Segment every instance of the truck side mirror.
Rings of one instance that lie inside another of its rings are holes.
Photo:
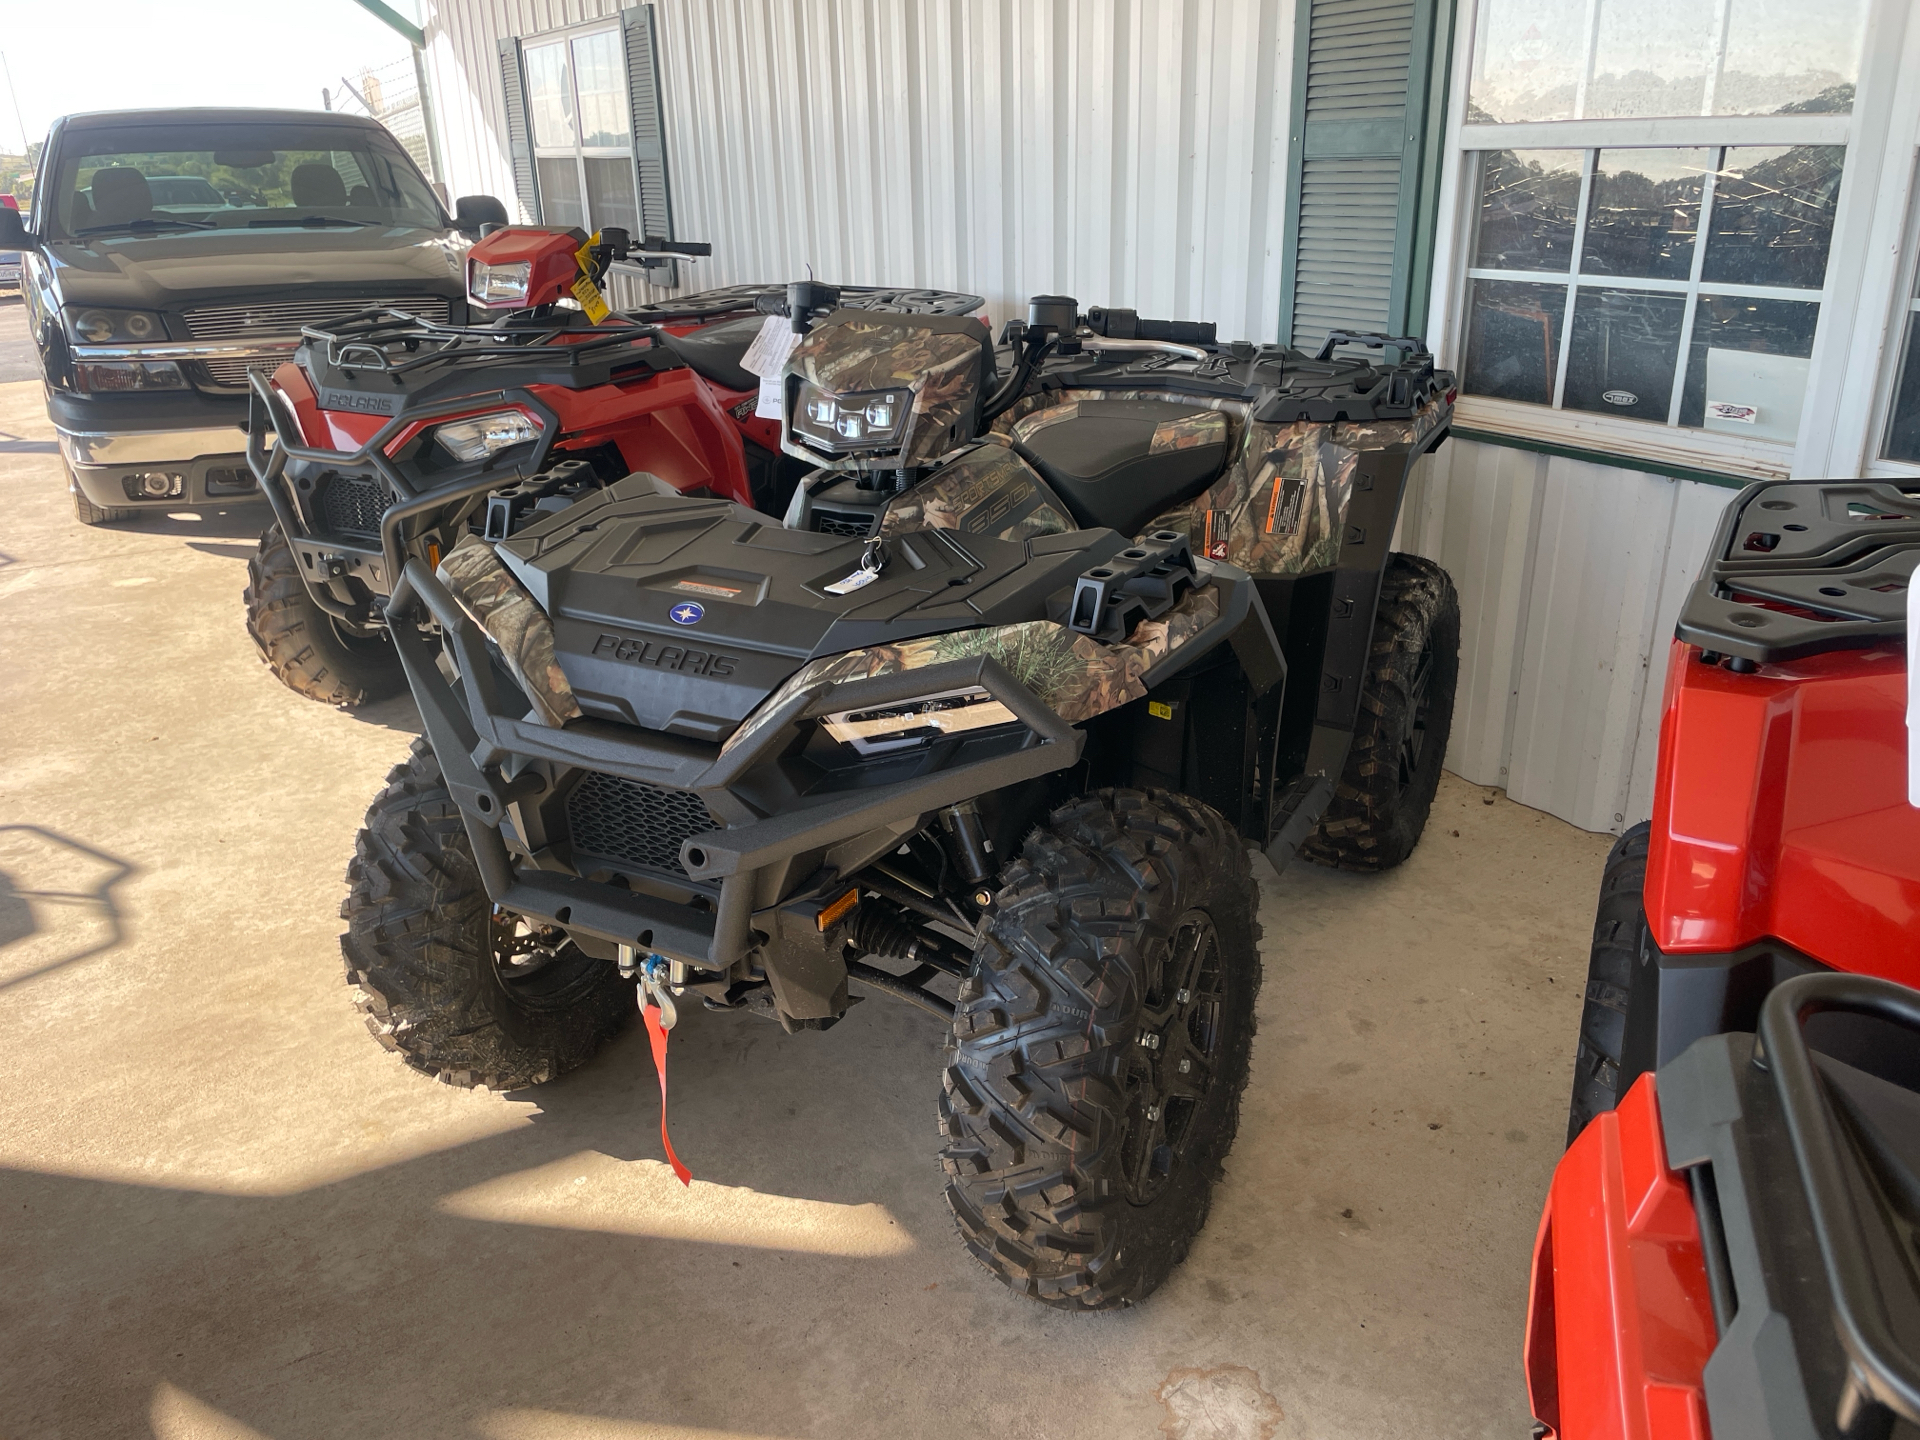
[[[504,226],[509,223],[509,217],[503,204],[494,197],[483,195],[461,196],[455,203],[455,222],[458,229],[471,233],[479,231],[483,225],[490,224]]]
[[[27,230],[20,212],[7,207],[0,207],[0,249],[26,249],[35,247],[35,241]]]

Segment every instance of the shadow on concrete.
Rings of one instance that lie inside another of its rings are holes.
[[[190,539],[187,543],[187,548],[202,553],[225,559],[250,560],[257,552],[257,546],[238,543],[207,542]]]
[[[0,858],[10,868],[0,872],[0,950],[20,944],[47,930],[36,914],[36,905],[79,914],[79,949],[32,963],[15,973],[0,972],[0,992],[49,973],[85,962],[119,946],[126,939],[121,915],[113,889],[138,872],[136,865],[37,824],[0,825]],[[78,872],[85,877],[76,882],[68,879]],[[47,937],[58,947],[59,935]]]
[[[260,534],[271,521],[271,512],[263,501],[241,498],[197,508],[183,507],[174,513],[157,509],[140,511],[133,519],[116,523],[112,528],[124,531],[181,537],[193,541],[246,540],[245,553],[251,554]],[[194,518],[175,519],[175,514]]]
[[[0,431],[0,455],[51,454],[59,454],[59,446],[56,440],[38,440],[25,438],[5,431]]]
[[[475,1216],[444,1198],[549,1165],[570,1197],[574,1169],[616,1186],[674,1186],[658,1164],[627,1172],[581,1153],[658,1162],[658,1100],[644,1038],[634,1030],[584,1070],[499,1104],[523,1107],[533,1123],[291,1194],[249,1197],[0,1168],[0,1271],[9,1277],[0,1425],[8,1434],[145,1435],[157,1385],[173,1385],[272,1440],[348,1435],[414,1440],[494,1434],[486,1414],[520,1408],[751,1434],[799,1434],[814,1386],[818,1324],[881,1280],[869,1267],[894,1267],[900,1303],[949,1274],[959,1250],[944,1215],[931,1148],[942,1027],[902,1008],[876,1027],[847,1022],[832,1033],[789,1036],[753,1017],[699,1015],[676,1030],[670,1059],[675,1139],[699,1180],[743,1188],[732,1195],[698,1197],[707,1210],[791,1206],[791,1196],[908,1221],[896,1195],[911,1184],[919,1222],[882,1255],[823,1253],[818,1238],[796,1233],[790,1249],[759,1226],[748,1244]],[[885,1393],[860,1434],[906,1434],[917,1397]],[[741,1385],[675,1381],[674,1370],[744,1365],[759,1378]],[[963,1322],[986,1295],[1019,1307],[981,1275],[979,1295],[924,1296]],[[898,1354],[870,1356],[893,1371],[932,1341],[901,1334]],[[641,1233],[650,1224],[645,1206],[627,1207]],[[898,1427],[880,1418],[900,1406]]]

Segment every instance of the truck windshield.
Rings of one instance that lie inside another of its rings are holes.
[[[341,228],[364,226],[443,229],[450,225],[440,204],[410,159],[385,132],[339,125],[201,123],[80,132],[67,137],[54,183],[43,197],[53,229],[70,237],[113,236],[135,239],[210,229]]]

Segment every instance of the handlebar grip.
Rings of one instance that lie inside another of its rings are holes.
[[[644,237],[639,248],[645,252],[694,256],[710,256],[712,252],[711,242],[679,242],[660,237],[648,235]]]
[[[1317,361],[1331,360],[1334,349],[1341,344],[1355,344],[1377,349],[1392,347],[1414,354],[1428,353],[1424,338],[1411,336],[1391,336],[1375,332],[1351,332],[1337,329],[1330,332],[1314,357]]]
[[[788,304],[784,293],[776,292],[765,292],[755,297],[753,307],[756,313],[763,315],[786,317],[788,313]]]
[[[1137,339],[1189,344],[1213,344],[1217,342],[1217,330],[1214,322],[1141,319],[1133,309],[1118,307],[1095,307],[1088,310],[1085,319],[1086,326],[1095,333],[1111,339]]]

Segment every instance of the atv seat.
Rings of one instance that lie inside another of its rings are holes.
[[[1028,414],[1011,427],[1013,447],[1038,470],[1083,527],[1107,527],[1129,536],[1137,534],[1155,517],[1203,490],[1224,469],[1231,430],[1225,416],[1217,411],[1160,401],[1087,398],[1069,401]]]
[[[703,378],[732,390],[747,391],[756,390],[760,382],[759,377],[741,367],[740,361],[763,325],[763,318],[756,315],[707,325],[683,335],[660,334],[661,343]]]

